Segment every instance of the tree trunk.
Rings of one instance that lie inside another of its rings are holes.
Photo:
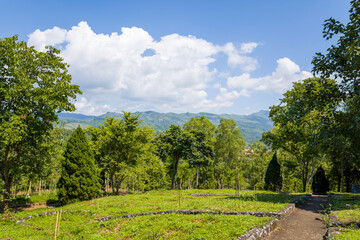
[[[10,207],[10,202],[11,184],[11,180],[9,174],[9,164],[8,159],[10,151],[10,149],[11,148],[7,147],[5,153],[4,160],[4,164],[3,173],[2,173],[5,186],[5,190],[3,195],[4,207],[4,213],[8,213],[7,212]]]
[[[39,184],[38,194],[40,197],[41,193],[41,179],[40,177]]]
[[[344,191],[344,162],[342,159],[340,162],[340,189],[342,194]]]
[[[116,174],[115,177],[115,181],[116,191],[116,195],[120,194],[119,193],[119,189],[118,178]]]
[[[305,192],[306,190],[307,180],[306,179],[304,166],[303,165],[302,174],[302,186],[303,184],[302,192]]]
[[[31,191],[31,185],[32,183],[30,179],[29,184],[29,188],[27,194],[28,195],[30,195]]]
[[[199,166],[197,166],[196,169],[196,188],[198,188],[199,182]]]
[[[174,166],[174,173],[172,179],[171,188],[174,189],[175,189],[175,181],[177,173],[178,164],[180,159],[178,158],[180,157],[176,157],[175,159]]]

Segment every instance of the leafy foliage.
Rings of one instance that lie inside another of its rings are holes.
[[[1,155],[0,162],[1,175],[2,179],[5,183],[5,193],[4,198],[8,198],[10,193],[11,186],[17,177],[26,170],[27,166],[37,163],[40,158],[28,158],[28,156],[34,153],[38,156],[43,155],[44,149],[42,145],[53,126],[53,122],[58,120],[56,113],[63,111],[74,111],[75,107],[71,101],[76,98],[76,94],[80,94],[79,86],[71,84],[71,77],[67,72],[68,65],[58,56],[60,51],[54,48],[49,47],[46,52],[38,52],[32,47],[28,47],[26,42],[18,41],[17,35],[10,38],[0,39],[0,142],[0,151]],[[37,164],[41,168],[36,168],[40,171],[43,164]]]
[[[307,184],[312,177],[312,174],[319,159],[319,155],[321,151],[321,143],[323,139],[327,138],[326,132],[334,123],[334,114],[341,99],[341,93],[337,84],[334,80],[314,78],[310,78],[294,83],[292,89],[283,94],[284,96],[281,100],[281,104],[271,107],[270,118],[274,121],[275,127],[273,130],[263,134],[263,140],[275,149],[282,149],[295,157],[302,176],[303,191],[306,191]]]
[[[140,128],[140,122],[139,115],[133,115],[127,112],[123,112],[123,118],[119,120],[114,118],[107,118],[103,125],[99,128],[88,128],[92,136],[92,143],[98,165],[101,170],[103,180],[101,185],[105,186],[105,177],[109,178],[112,188],[118,192],[121,185],[126,179],[130,177],[130,185],[139,189],[145,189],[149,190],[157,187],[162,188],[166,183],[164,166],[160,163],[159,158],[155,155],[156,147],[153,142],[153,137],[154,133],[152,129],[148,127]]]

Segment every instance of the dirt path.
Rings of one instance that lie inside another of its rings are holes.
[[[327,196],[313,195],[313,197],[305,204],[299,207],[292,213],[287,217],[279,221],[279,227],[274,230],[266,239],[269,240],[300,240],[302,239],[307,240],[319,240],[323,239],[326,232],[326,226],[324,222],[320,220],[322,216],[319,212],[324,208],[321,206],[325,206],[327,201]]]

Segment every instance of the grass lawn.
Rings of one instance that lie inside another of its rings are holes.
[[[0,238],[27,239],[46,239],[53,238],[56,221],[56,214],[30,218],[25,221],[25,226],[16,224],[16,221],[25,216],[48,211],[70,210],[74,212],[62,212],[60,224],[60,239],[193,239],[235,239],[256,226],[262,226],[268,222],[270,218],[266,217],[257,217],[241,215],[214,215],[210,214],[192,215],[171,214],[165,215],[140,216],[126,219],[122,218],[113,219],[106,222],[98,222],[96,219],[101,217],[140,213],[182,209],[187,210],[238,211],[256,211],[275,212],[283,208],[290,202],[301,197],[303,195],[288,195],[262,191],[257,191],[255,197],[252,191],[246,191],[240,192],[241,196],[193,196],[194,193],[206,194],[235,194],[235,190],[182,190],[182,198],[179,204],[179,191],[160,190],[143,193],[137,193],[118,196],[112,196],[100,198],[89,201],[80,202],[56,208],[43,208],[14,212],[10,219],[2,219],[0,223]]]
[[[332,207],[332,213],[336,218],[338,221],[347,222],[351,221],[352,222],[360,222],[360,194],[342,193],[340,194],[336,194],[334,199],[331,201]]]
[[[343,222],[360,222],[360,194],[343,193],[339,193],[331,200],[332,208],[332,215],[335,216],[336,220]],[[349,240],[356,240],[360,239],[360,229],[343,228],[340,235],[335,236],[334,239]]]
[[[337,240],[358,240],[360,237],[360,229],[343,229],[342,233],[341,234],[334,237]]]

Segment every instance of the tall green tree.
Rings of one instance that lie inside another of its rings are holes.
[[[265,145],[259,141],[255,141],[249,148],[242,152],[243,164],[245,170],[244,173],[244,177],[246,181],[249,188],[253,189],[254,187],[261,188],[263,187],[264,179],[267,165],[271,159],[271,155]]]
[[[159,160],[156,156],[156,147],[154,143],[154,129],[147,127],[141,128],[140,126],[141,120],[138,115],[134,115],[129,112],[123,112],[123,118],[119,120],[114,118],[107,118],[103,125],[99,128],[88,128],[92,136],[92,141],[96,154],[96,158],[103,177],[108,174],[114,191],[115,186],[117,194],[122,183],[133,171],[145,173],[148,172],[138,166],[152,166],[159,164]],[[148,178],[151,175],[147,174]]]
[[[178,167],[181,160],[186,160],[189,158],[191,151],[191,147],[194,141],[193,136],[188,132],[184,130],[179,126],[174,125],[170,125],[169,129],[158,135],[156,140],[159,151],[159,155],[163,160],[163,161],[168,163],[169,169],[169,173],[171,177],[171,188],[175,190],[175,183],[178,171]]]
[[[337,84],[334,80],[314,78],[305,79],[305,80],[293,83],[293,88],[285,93],[279,105],[270,107],[270,117],[274,123],[275,127],[273,130],[263,134],[263,140],[275,149],[282,149],[291,154],[296,158],[302,175],[303,191],[306,191],[306,187],[310,182],[317,164],[321,150],[319,143],[324,136],[321,133],[330,126],[333,119],[334,112],[337,108],[341,99],[341,93]]]
[[[270,161],[266,171],[265,178],[265,187],[264,185],[265,190],[278,191],[280,191],[282,187],[282,182],[281,167],[279,163],[278,162],[276,153],[274,153],[274,154],[271,161]]]
[[[188,122],[184,123],[184,130],[185,130],[193,134],[195,138],[192,149],[191,153],[192,155],[189,160],[189,164],[196,167],[196,187],[199,187],[199,179],[201,166],[205,170],[203,180],[213,177],[211,173],[209,175],[209,168],[213,161],[214,154],[215,132],[216,126],[212,123],[204,116],[197,118],[191,118]]]
[[[26,157],[28,149],[37,150],[53,127],[53,122],[58,120],[56,113],[63,111],[74,111],[75,107],[71,101],[76,98],[76,94],[81,94],[79,86],[71,84],[71,77],[68,73],[68,65],[58,56],[60,51],[54,48],[49,47],[46,52],[38,52],[32,47],[28,47],[26,42],[18,41],[17,35],[9,38],[0,39],[0,151],[1,155],[0,160],[0,165],[1,177],[5,184],[4,200],[6,209],[9,207],[9,198],[10,190],[15,178],[22,173],[24,166],[28,165],[29,161]]]
[[[340,151],[350,151],[352,156],[348,161],[343,160],[342,165],[347,162],[353,162],[354,167],[359,171],[360,147],[360,138],[358,137],[360,133],[360,30],[360,0],[351,0],[351,7],[349,11],[349,19],[348,23],[344,24],[333,18],[327,19],[324,24],[323,36],[326,40],[337,39],[336,44],[331,45],[325,53],[317,52],[312,61],[313,67],[313,72],[325,78],[333,76],[337,79],[341,80],[341,89],[343,93],[343,106],[339,110],[344,116],[338,119],[337,125],[341,125],[342,135],[348,140],[349,146],[344,144],[347,148]],[[333,139],[339,134],[332,130]],[[340,183],[343,184],[343,179]]]
[[[235,180],[235,176],[238,175],[241,170],[241,164],[240,153],[246,148],[246,143],[239,129],[238,129],[234,120],[221,118],[218,126],[216,130],[215,155],[215,179],[217,180],[219,188],[227,187],[231,187]]]
[[[77,201],[90,200],[98,195],[100,187],[97,170],[95,164],[95,162],[92,151],[84,132],[79,126],[73,133],[67,143],[62,163],[61,176],[57,185],[57,192],[59,200],[61,203],[65,204]]]

